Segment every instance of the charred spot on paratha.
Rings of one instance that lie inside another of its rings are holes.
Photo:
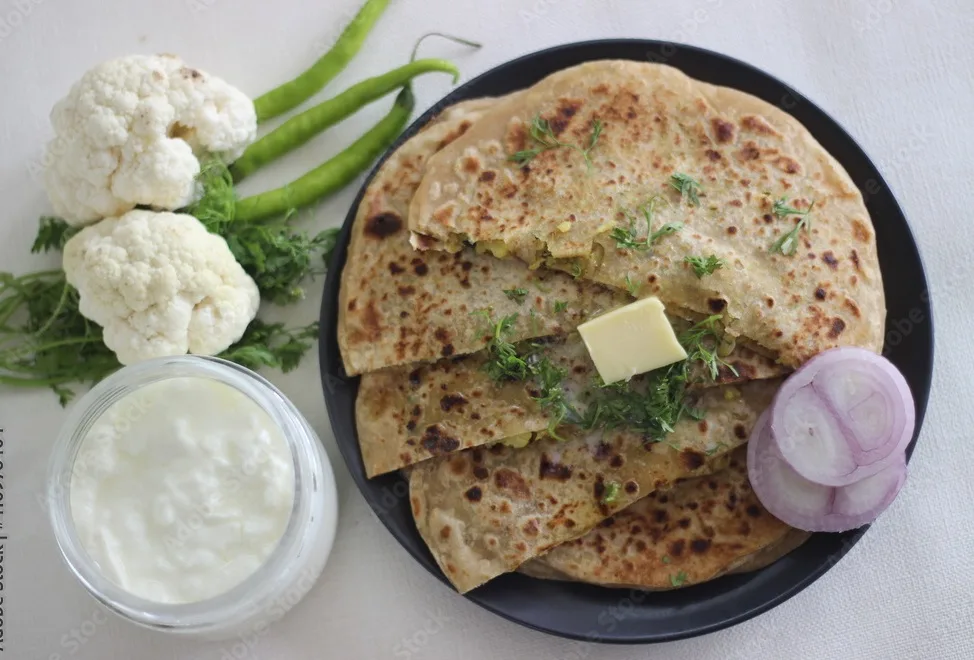
[[[473,486],[467,490],[464,494],[469,501],[474,503],[479,502],[482,498],[482,492],[481,488],[477,486]]]
[[[468,403],[468,399],[460,393],[456,393],[443,396],[440,401],[441,410],[445,412],[449,412],[456,408],[461,408]]]
[[[712,313],[717,314],[721,313],[727,306],[727,300],[720,298],[711,298],[707,300],[708,306]]]
[[[836,270],[839,262],[832,251],[828,250],[822,254],[822,261],[828,265],[833,271]]]
[[[365,234],[376,239],[384,239],[397,233],[403,228],[403,219],[396,214],[391,212],[383,212],[367,219],[365,225]]]
[[[510,469],[503,468],[496,471],[494,475],[494,483],[500,489],[508,492],[518,499],[526,499],[530,497],[530,490],[525,479],[518,473]]]
[[[837,339],[842,332],[845,330],[846,324],[843,319],[836,317],[832,320],[832,323],[827,336],[831,339]]]
[[[735,130],[735,125],[718,117],[711,120],[711,125],[717,142],[723,144],[729,143],[734,140]]]
[[[565,465],[551,459],[547,453],[543,453],[541,457],[539,468],[539,475],[540,479],[551,478],[564,481],[569,479],[572,475],[573,467]]]
[[[427,427],[421,440],[422,446],[431,454],[435,456],[452,452],[459,448],[460,442],[457,438],[447,435],[444,431],[438,424],[434,424]]]
[[[701,453],[690,449],[685,449],[680,453],[680,457],[684,465],[688,471],[694,471],[701,468],[706,462],[705,456]]]

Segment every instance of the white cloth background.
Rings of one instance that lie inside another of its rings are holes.
[[[338,474],[341,512],[337,544],[323,576],[308,598],[249,648],[168,639],[101,615],[61,562],[40,501],[48,453],[63,414],[50,392],[0,392],[0,427],[4,428],[3,480],[2,611],[5,657],[38,659],[299,658],[582,658],[635,659],[870,658],[974,659],[974,435],[971,314],[974,250],[974,4],[969,0],[770,1],[692,0],[665,2],[654,0],[395,0],[360,55],[326,93],[404,63],[417,36],[434,29],[483,40],[485,48],[475,54],[445,43],[428,43],[426,52],[455,57],[467,79],[505,60],[551,45],[600,37],[656,37],[692,43],[739,57],[787,81],[838,119],[865,148],[893,187],[916,233],[929,271],[939,344],[931,405],[906,488],[888,513],[836,568],[797,597],[751,622],[710,636],[651,648],[594,646],[557,639],[506,622],[449,591],[414,563],[371,514],[340,461],[324,411],[315,358],[289,376],[273,376],[321,433]],[[361,0],[0,0],[0,270],[23,271],[45,262],[26,253],[39,215],[49,210],[38,176],[51,106],[89,65],[130,52],[172,52],[256,95],[295,73],[330,45]],[[269,172],[248,180],[244,192],[279,185],[347,145],[386,111],[388,101],[367,108]],[[340,224],[354,195],[354,186],[318,208],[307,222],[317,228]],[[426,76],[416,86],[423,109],[450,89],[444,76]],[[302,323],[316,317],[320,295],[315,284],[307,301],[287,314]]]

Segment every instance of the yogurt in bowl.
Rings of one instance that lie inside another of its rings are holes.
[[[218,638],[247,633],[281,616],[304,596],[321,573],[333,542],[337,520],[337,498],[331,466],[314,431],[289,400],[269,382],[245,368],[214,358],[179,356],[127,366],[95,387],[73,408],[59,438],[52,459],[48,497],[55,536],[68,566],[92,595],[125,619],[168,633]]]

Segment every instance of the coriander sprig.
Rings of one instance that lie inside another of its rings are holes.
[[[682,200],[687,201],[694,206],[699,206],[700,202],[698,194],[700,190],[700,184],[698,181],[686,174],[677,172],[670,176],[669,185],[680,193]]]
[[[627,211],[623,211],[629,220],[629,227],[614,227],[610,233],[610,238],[616,241],[617,247],[641,250],[648,250],[660,238],[680,231],[683,227],[683,223],[673,222],[664,224],[656,231],[652,229],[657,204],[665,200],[657,194],[646,203],[637,208],[637,212],[641,213],[646,223],[646,238],[638,238],[638,231],[635,217]]]
[[[528,290],[524,288],[518,287],[519,288],[505,289],[503,292],[507,298],[519,304],[522,304],[528,294]]]
[[[592,120],[590,136],[585,147],[560,141],[555,134],[548,120],[538,115],[532,119],[529,135],[534,144],[533,148],[519,151],[510,156],[509,160],[521,166],[525,166],[540,154],[553,149],[564,148],[573,149],[581,154],[589,168],[593,167],[590,154],[597,145],[604,127],[603,122],[599,119]]]
[[[483,369],[497,382],[533,381],[538,391],[533,396],[549,417],[549,434],[558,440],[557,427],[563,424],[575,424],[586,430],[626,428],[642,433],[648,441],[661,441],[682,418],[702,419],[702,412],[692,406],[688,390],[691,380],[691,368],[698,363],[702,364],[711,378],[716,381],[721,365],[730,368],[717,354],[720,333],[718,325],[719,315],[712,316],[694,325],[678,338],[687,353],[687,359],[648,373],[643,377],[629,381],[597,386],[590,394],[584,407],[579,408],[569,401],[564,385],[568,370],[555,364],[543,351],[543,344],[535,341],[519,347],[509,341],[518,315],[510,315],[494,323],[488,311],[475,312],[488,321],[488,357]]]
[[[688,575],[683,571],[681,571],[673,575],[670,576],[670,582],[673,587],[680,587],[684,585],[688,579]]]
[[[693,256],[688,256],[684,258],[684,262],[688,264],[693,268],[694,272],[698,278],[711,274],[725,265],[725,261],[712,254],[707,257]]]
[[[301,299],[305,296],[301,283],[307,278],[322,274],[337,241],[338,228],[330,228],[313,235],[291,229],[288,223],[292,214],[270,222],[244,222],[235,219],[235,196],[232,178],[226,165],[216,158],[205,159],[199,177],[204,193],[200,200],[185,211],[202,221],[207,230],[224,238],[237,261],[254,280],[264,299],[279,304],[287,304]]]
[[[810,214],[816,202],[812,201],[807,209],[800,210],[788,204],[786,196],[774,201],[772,208],[774,215],[780,218],[787,217],[791,215],[799,215],[800,219],[793,229],[780,237],[773,243],[769,251],[773,253],[778,252],[786,256],[791,256],[797,251],[799,234],[803,231],[811,231],[811,221]]]
[[[516,347],[509,339],[518,315],[512,314],[494,322],[488,309],[472,313],[481,316],[485,319],[487,325],[485,331],[489,338],[486,348],[487,354],[487,360],[484,365],[484,369],[494,382],[515,381],[521,381],[527,379],[531,372],[525,357],[519,354]]]

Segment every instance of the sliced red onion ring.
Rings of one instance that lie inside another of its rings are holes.
[[[748,473],[752,488],[764,506],[771,514],[792,527],[811,532],[842,532],[873,522],[893,501],[905,481],[907,473],[904,453],[898,454],[898,459],[880,471],[854,484],[841,487],[829,487],[809,481],[796,472],[782,456],[774,437],[770,423],[770,412],[766,411],[758,421],[749,440],[748,451]]]
[[[776,396],[771,415],[771,428],[781,454],[796,472],[810,481],[827,486],[846,486],[878,473],[900,460],[914,432],[915,408],[911,392],[903,376],[888,360],[865,349],[848,347],[833,349],[822,353],[808,362],[785,381]]]

